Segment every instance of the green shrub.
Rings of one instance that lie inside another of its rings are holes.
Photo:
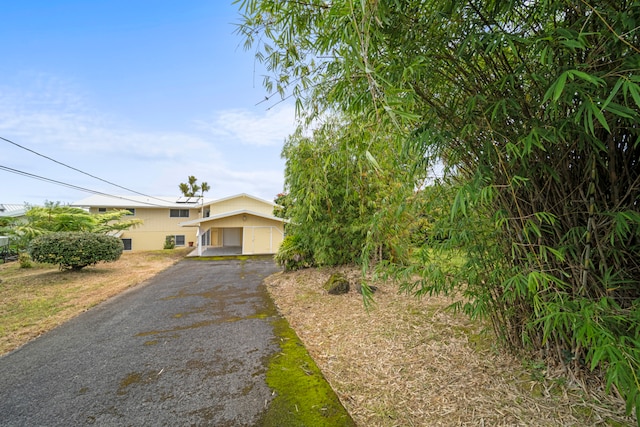
[[[31,259],[31,258],[28,253],[24,252],[22,252],[18,255],[18,259],[20,268],[31,268],[33,265]]]
[[[101,261],[109,262],[118,260],[123,250],[123,243],[116,237],[93,233],[81,232],[56,232],[39,236],[32,240],[29,246],[29,252],[33,261],[59,265],[61,269],[79,270],[87,266],[96,264]]]
[[[284,239],[275,257],[275,260],[288,271],[292,271],[313,266],[313,256],[310,250],[306,246],[299,235],[287,235]]]
[[[174,249],[175,247],[175,237],[171,235],[167,235],[169,236],[166,236],[164,246],[163,248],[166,249]]]

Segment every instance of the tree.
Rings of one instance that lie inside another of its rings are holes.
[[[10,233],[19,243],[19,248],[24,250],[29,242],[37,236],[53,232],[71,231],[78,232],[87,232],[105,234],[113,231],[126,230],[143,222],[139,219],[122,219],[131,213],[127,210],[113,210],[105,213],[93,214],[81,208],[62,205],[58,202],[47,201],[43,207],[29,206],[25,214],[26,221],[15,221],[10,228]]]
[[[453,172],[449,183],[457,192],[450,202],[450,212],[436,227],[448,230],[449,240],[429,243],[436,250],[439,244],[464,248],[467,261],[453,276],[436,271],[426,258],[423,269],[397,268],[398,274],[423,273],[423,279],[407,287],[418,293],[444,292],[456,289],[468,298],[468,303],[457,305],[471,315],[488,317],[505,343],[512,348],[537,351],[575,371],[604,370],[608,387],[615,385],[628,402],[627,411],[640,412],[640,339],[640,135],[640,31],[640,4],[629,0],[610,2],[587,0],[481,1],[421,0],[398,2],[357,2],[350,0],[294,2],[258,0],[244,1],[245,25],[240,28],[250,46],[263,41],[258,54],[273,74],[265,80],[267,89],[296,97],[298,108],[309,120],[331,109],[371,123],[389,119],[410,148],[422,153],[417,159],[437,157]]]
[[[279,193],[274,200],[275,205],[273,211],[273,215],[279,218],[290,218],[288,211],[291,204],[289,194],[285,193]]]
[[[408,197],[414,189],[411,185],[399,185],[405,181],[397,179],[401,157],[396,151],[398,141],[393,140],[378,127],[371,129],[359,126],[357,121],[347,122],[332,116],[308,135],[301,128],[287,139],[282,154],[286,159],[285,178],[286,197],[280,197],[286,201],[285,209],[278,212],[288,219],[287,234],[297,236],[296,244],[305,248],[313,255],[314,263],[320,265],[334,265],[354,263],[368,263],[370,255],[378,259],[407,259],[397,243],[404,233],[396,227],[389,227],[383,206],[393,200]],[[363,260],[363,250],[368,244],[371,249]]]
[[[188,183],[180,183],[179,188],[185,197],[203,197],[204,193],[209,191],[211,189],[207,182],[202,182],[202,184],[197,184],[197,178],[194,176],[188,176]]]

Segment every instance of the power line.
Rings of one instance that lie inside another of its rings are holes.
[[[118,196],[94,190],[89,189],[71,184],[44,177],[15,169],[6,166],[0,165],[0,169],[12,173],[54,184],[81,191],[93,194],[106,196],[136,203],[140,203],[157,207],[166,207],[166,205],[161,205],[127,198],[123,196]],[[168,202],[158,198],[153,198],[162,201],[167,204]]]
[[[153,199],[158,200],[165,202],[167,202],[156,197],[150,196],[114,183],[91,174],[74,167],[61,162],[43,154],[14,142],[6,138],[0,136],[0,140],[1,139],[15,146],[39,156],[70,169],[88,176],[111,185],[125,190],[133,193]]]

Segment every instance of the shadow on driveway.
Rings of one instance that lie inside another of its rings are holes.
[[[283,391],[270,389],[264,379],[272,361],[283,354],[283,339],[275,334],[274,325],[284,321],[275,310],[261,280],[278,269],[271,259],[213,261],[185,260],[159,274],[149,281],[94,308],[0,359],[0,426],[33,425],[59,426],[80,425],[194,425],[235,426],[278,425],[277,417],[283,416],[294,425],[336,425],[335,420],[341,420],[338,425],[351,426],[353,422],[336,399],[331,403],[323,403],[315,421],[300,421],[285,404],[274,417],[271,405]],[[326,413],[340,414],[328,424]]]

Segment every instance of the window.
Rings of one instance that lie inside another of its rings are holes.
[[[122,241],[124,246],[124,250],[130,251],[131,249],[132,251],[132,239],[130,238],[124,238],[126,239],[122,239]]]
[[[175,238],[175,245],[178,246],[185,246],[185,235],[176,235]]]
[[[124,210],[128,210],[130,213],[126,215],[131,215],[135,216],[135,208],[124,208]]]
[[[174,217],[187,218],[189,217],[189,210],[187,209],[170,209],[170,217]]]
[[[104,213],[107,212],[107,208],[103,207],[99,207],[101,208],[98,208],[98,212],[100,213]]]

